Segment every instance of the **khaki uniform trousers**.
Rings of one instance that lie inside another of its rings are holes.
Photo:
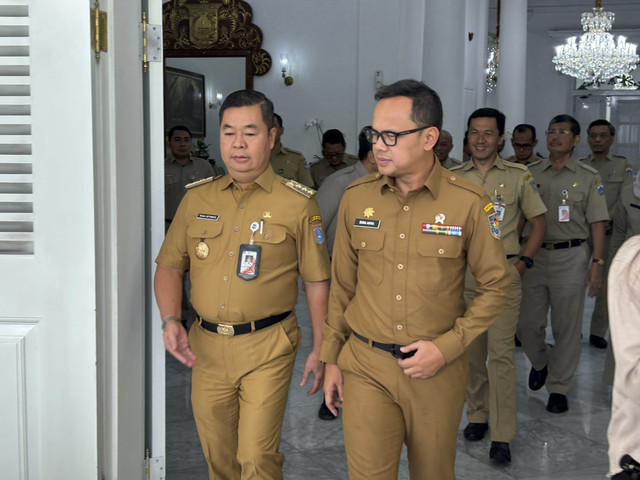
[[[604,252],[603,259],[606,261],[603,269],[603,284],[598,294],[597,294],[594,308],[591,319],[590,330],[590,335],[595,335],[601,337],[605,337],[608,327],[607,290],[607,280],[609,268],[609,256],[612,234],[609,234],[604,236]]]
[[[464,403],[464,388],[467,375],[467,361],[466,354],[446,365],[434,377],[427,379],[413,379],[405,375],[391,354],[370,346],[351,335],[342,349],[337,362],[344,375],[343,423],[347,460],[350,480],[397,480],[399,461],[403,442],[407,445],[410,476],[412,479],[455,480],[454,469],[458,429]]]
[[[518,337],[521,341],[523,349],[535,369],[540,370],[548,364],[548,376],[546,382],[546,387],[549,393],[567,394],[571,386],[571,381],[578,364],[581,345],[581,328],[584,308],[585,288],[585,281],[590,255],[590,249],[586,241],[580,246],[558,250],[548,250],[541,248],[536,255],[534,265],[523,278],[521,310],[518,326]],[[549,347],[545,341],[545,330],[550,306],[551,310],[551,326],[554,339],[554,347]]]
[[[282,479],[282,466],[285,458],[279,451],[282,425],[296,352],[300,344],[301,334],[294,314],[282,322],[258,331],[233,337],[225,336],[205,330],[196,321],[190,330],[189,341],[197,360],[192,373],[192,402],[197,429],[205,457],[209,467],[209,478],[217,480]]]
[[[517,326],[521,300],[521,277],[514,265],[519,257],[508,259],[512,282],[510,288],[507,302],[502,313],[490,327],[471,344],[468,350],[469,364],[469,376],[466,391],[468,422],[477,423],[490,423],[491,441],[512,442],[516,432],[516,368],[514,360],[514,338]],[[478,284],[468,270],[465,282],[465,299],[467,306],[473,299]]]

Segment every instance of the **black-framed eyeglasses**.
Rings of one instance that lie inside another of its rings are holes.
[[[423,126],[413,129],[400,132],[395,132],[387,130],[380,132],[370,127],[363,129],[366,138],[369,143],[374,144],[381,138],[384,144],[391,147],[396,145],[398,137],[418,132],[430,127],[430,125]]]

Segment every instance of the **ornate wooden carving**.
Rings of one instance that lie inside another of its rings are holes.
[[[254,75],[263,75],[269,71],[272,62],[269,53],[261,48],[262,34],[260,28],[252,23],[252,9],[247,2],[240,0],[223,0],[219,1],[203,0],[174,0],[163,5],[164,52],[166,57],[244,56],[247,60],[248,88]]]

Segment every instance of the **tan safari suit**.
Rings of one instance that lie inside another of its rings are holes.
[[[630,163],[626,157],[616,155],[609,153],[603,162],[599,161],[592,154],[579,160],[597,170],[604,185],[607,208],[610,209],[618,201],[623,187],[632,183],[632,168]],[[598,293],[591,320],[590,334],[604,337],[608,328],[607,299],[607,289],[605,283]],[[604,260],[608,259],[611,246],[611,239],[612,229],[608,229],[605,236],[604,255]],[[606,282],[609,267],[609,263],[606,263],[603,270],[603,274]]]
[[[189,342],[197,360],[192,373],[192,401],[195,419],[211,479],[281,479],[284,456],[279,451],[281,427],[296,353],[300,343],[300,331],[293,311],[297,300],[297,279],[300,274],[305,281],[324,281],[330,277],[330,269],[318,207],[314,198],[308,198],[284,185],[284,181],[269,168],[242,192],[228,175],[189,190],[179,208],[156,260],[160,264],[182,270],[190,269],[192,285],[192,302],[198,313],[208,321],[231,325],[250,322],[292,310],[287,320],[258,331],[240,336],[225,336],[205,330],[196,322],[189,332]],[[248,281],[239,278],[236,273],[240,245],[249,243],[251,236],[250,224],[264,220],[263,233],[254,235],[255,244],[262,247],[258,278]],[[198,242],[206,242],[211,253],[203,261],[194,255]]]
[[[339,209],[337,231],[333,254],[329,315],[324,325],[321,359],[338,365],[344,375],[343,421],[350,480],[396,479],[401,443],[407,443],[411,478],[453,480],[457,433],[463,406],[467,372],[466,350],[474,339],[488,328],[500,311],[506,299],[510,278],[492,204],[482,189],[446,170],[436,162],[425,185],[404,198],[390,177],[374,174],[355,181],[347,188]],[[377,342],[405,345],[418,340],[432,340],[442,353],[447,363],[436,375],[428,379],[413,379],[406,376],[391,354],[370,346],[352,335],[352,331]],[[478,296],[467,310],[463,297],[464,276],[468,264],[479,281]]]
[[[275,173],[287,179],[292,179],[309,187],[313,187],[313,181],[304,156],[299,152],[282,146],[278,151],[272,153],[270,157],[270,163]]]
[[[500,228],[505,253],[509,259],[509,265],[512,281],[507,302],[504,309],[487,331],[476,339],[469,348],[469,379],[466,392],[468,421],[475,423],[490,423],[491,441],[512,442],[516,431],[516,369],[514,361],[514,336],[516,332],[521,300],[521,277],[514,265],[519,259],[520,246],[517,228],[520,215],[531,218],[545,213],[547,209],[538,194],[536,183],[528,169],[523,165],[506,161],[497,156],[493,165],[483,176],[472,160],[452,169],[452,172],[483,187],[491,200],[505,206]],[[468,274],[465,283],[465,299],[468,306],[473,299],[477,284],[472,275]]]
[[[186,192],[185,185],[214,175],[213,168],[208,160],[195,157],[191,157],[189,161],[184,166],[177,162],[170,153],[165,162],[165,220],[172,221],[179,204]]]
[[[608,220],[608,216],[602,183],[596,170],[572,158],[557,172],[547,158],[527,166],[538,183],[540,195],[548,209],[545,216],[547,229],[543,245],[534,258],[534,265],[523,278],[523,293],[518,328],[518,336],[522,343],[523,349],[536,370],[542,370],[548,363],[548,374],[546,386],[549,393],[567,394],[578,363],[581,344],[581,327],[584,307],[585,283],[591,252],[587,240],[590,236],[590,223]],[[554,338],[553,349],[545,341],[545,330],[549,308],[551,308],[551,322]],[[547,245],[571,240],[585,240],[581,245],[563,249],[546,248]],[[570,209],[570,222],[559,222],[559,209],[563,199]]]

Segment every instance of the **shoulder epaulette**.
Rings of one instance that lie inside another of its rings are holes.
[[[528,164],[525,166],[529,167],[540,164],[544,159],[543,158],[539,158],[539,159]]]
[[[383,176],[381,174],[376,172],[359,178],[353,181],[347,188],[348,189],[355,187],[359,185],[372,182],[378,180],[378,179]]]
[[[473,182],[457,176],[453,174],[450,170],[449,173],[446,177],[449,183],[465,189],[470,191],[480,196],[486,195],[485,189],[481,186]]]
[[[316,194],[316,190],[313,189],[305,185],[291,179],[286,179],[282,178],[282,183],[289,188],[306,197],[310,198]]]
[[[302,152],[292,149],[288,147],[283,147],[283,149],[291,153],[296,154],[302,156],[303,156]]]
[[[221,177],[223,175],[218,175],[216,176],[212,176],[202,179],[193,182],[186,185],[185,184],[185,189],[191,189],[211,182]]]
[[[581,166],[581,167],[590,172],[594,174],[599,176],[600,175],[597,169],[594,168],[580,161],[577,161],[577,165]]]
[[[527,166],[517,162],[507,161],[509,160],[503,160],[504,164],[509,167],[511,168],[515,168],[524,171],[528,171],[528,170]]]

